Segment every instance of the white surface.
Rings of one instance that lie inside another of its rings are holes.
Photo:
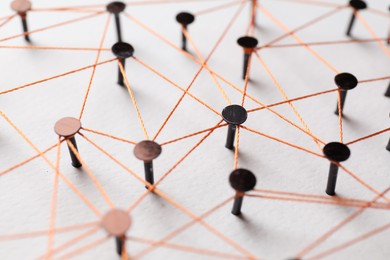
[[[207,217],[204,221],[261,259],[286,259],[294,256],[320,236],[354,212],[357,208],[251,198],[245,198],[243,208],[244,220],[231,215],[231,202]],[[43,151],[58,139],[53,130],[54,122],[65,116],[78,117],[91,73],[90,69],[0,96],[0,109]],[[253,171],[259,180],[256,188],[324,195],[329,163],[323,159],[243,130],[240,135],[239,166]],[[235,194],[226,180],[233,167],[233,152],[224,148],[226,128],[216,130],[157,187],[195,215],[200,215]],[[43,159],[39,158],[0,177],[0,236],[49,229],[54,172]],[[144,136],[131,101],[125,89],[116,85],[117,66],[114,62],[97,67],[82,123],[86,127],[136,141],[144,140]],[[0,92],[4,90],[93,64],[96,56],[96,51],[56,51],[0,48]],[[259,52],[287,94],[291,98],[335,88],[333,80],[334,73],[302,47],[265,49]],[[388,84],[387,80],[362,84],[348,94],[345,110],[344,140],[348,142],[389,127],[389,99],[382,96]],[[135,47],[135,56],[154,67],[185,89],[200,66],[123,16],[122,21],[124,39]],[[130,59],[125,67],[149,136],[153,136],[183,93]],[[361,80],[389,76],[389,58],[376,42],[372,43],[314,46],[315,50],[339,70],[353,73]],[[79,136],[79,149],[83,158],[117,207],[126,209],[144,193],[144,185]],[[158,196],[149,194],[131,213],[133,223],[128,235],[153,240],[158,240],[193,219]],[[389,187],[390,153],[384,149],[389,137],[389,132],[351,146],[352,156],[344,165],[377,190],[382,191]],[[177,12],[184,10],[195,12],[219,5],[226,1],[199,1],[188,3],[128,6],[126,12],[153,28],[175,44],[180,44],[180,28],[174,19]],[[34,46],[98,47],[107,15],[103,15],[31,35]],[[338,118],[333,114],[336,103],[336,92],[293,103],[314,135],[327,142],[339,140]],[[248,21],[249,6],[247,5],[208,63],[211,68],[241,88],[242,50],[236,45],[236,39],[244,34]],[[189,97],[185,98],[156,141],[161,143],[216,125],[220,118]],[[249,114],[247,126],[321,154],[312,139],[268,111],[264,110]],[[207,56],[239,6],[197,17],[189,32],[203,56]],[[314,255],[363,234],[389,222],[389,211],[381,209],[367,209],[364,213],[316,248],[306,256]],[[79,198],[60,180],[56,216],[56,227],[75,225],[99,220]],[[328,12],[332,7],[318,6],[286,1],[262,0],[264,6],[291,29]],[[0,172],[36,154],[32,149],[5,120],[0,119]],[[345,9],[313,26],[296,34],[306,42],[347,39],[343,36],[352,11]],[[327,259],[386,259],[390,258],[389,235],[387,231],[332,255]],[[240,252],[197,223],[170,242],[244,256]],[[108,206],[84,170],[72,168],[67,148],[62,144],[60,169],[101,212],[108,211]],[[40,237],[0,242],[0,259],[33,259],[46,253],[48,245],[47,235]],[[248,93],[268,105],[283,100],[267,73],[254,57]],[[133,146],[101,136],[83,132],[142,177],[144,165],[133,156]],[[155,161],[155,178],[158,179],[202,138],[203,134],[183,141],[164,146],[162,155]],[[227,105],[208,72],[203,71],[189,91],[220,112]],[[372,200],[376,195],[340,169],[336,192],[342,197]],[[31,12],[27,19],[32,30],[85,15],[78,12]],[[159,247],[143,258],[148,259],[207,259],[212,257],[163,247]],[[260,24],[255,33],[262,45],[285,33],[270,20],[259,13],[258,20]],[[116,259],[113,238],[79,255],[75,259]],[[387,36],[389,22],[387,17],[364,11],[363,16],[381,38]],[[107,1],[43,1],[33,1],[34,8],[97,4]],[[0,39],[17,34],[21,31],[19,19],[15,19],[0,29]],[[85,231],[85,229],[55,235],[55,248],[60,246]],[[63,255],[106,235],[100,230],[56,256]],[[287,104],[273,108],[298,125],[302,125]],[[233,103],[241,103],[241,94],[218,80]],[[110,48],[116,39],[113,19],[103,47]],[[148,245],[128,241],[127,247],[130,255],[135,255]],[[387,12],[388,2],[384,0],[368,1],[370,7]],[[354,35],[358,38],[371,38],[370,34],[356,21]],[[9,1],[1,1],[0,16],[10,15]],[[21,37],[0,43],[0,45],[26,45]],[[112,59],[111,51],[103,51],[99,61]],[[253,101],[246,99],[246,109],[258,107]],[[291,36],[278,43],[296,43]],[[47,154],[50,160],[55,163],[55,150]]]

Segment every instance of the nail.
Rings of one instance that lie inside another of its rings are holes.
[[[356,87],[358,85],[358,81],[356,77],[353,75],[349,73],[342,73],[337,75],[336,75],[334,80],[339,89],[340,95],[340,99],[341,115],[343,115],[343,109],[344,107],[347,94],[347,91],[352,89]],[[339,104],[337,103],[335,114],[339,116]]]
[[[70,141],[76,150],[78,151],[75,135],[78,133],[81,128],[81,123],[78,119],[70,117],[65,117],[56,122],[54,129],[57,134],[58,135]],[[73,151],[70,147],[68,144],[68,147],[72,163],[72,165],[76,168],[80,168],[82,165]]]
[[[122,2],[111,2],[106,6],[106,10],[110,13],[114,15],[116,27],[118,42],[122,42],[122,37],[120,21],[120,13],[121,13],[125,10],[126,6],[126,4]]]
[[[229,179],[230,184],[232,188],[236,191],[236,195],[231,213],[236,216],[241,215],[241,210],[245,193],[246,192],[252,190],[255,186],[257,181],[255,176],[251,171],[244,169],[236,169],[230,174]]]
[[[123,42],[116,42],[112,47],[112,51],[115,56],[119,58],[119,62],[122,64],[123,68],[124,70],[125,68],[125,60],[130,57],[132,57],[134,53],[134,49],[130,44]],[[124,79],[118,64],[118,82],[117,82],[120,86],[124,86]]]
[[[356,13],[360,10],[366,9],[367,8],[367,4],[364,1],[360,0],[352,0],[349,2],[349,6],[353,8],[353,11],[348,28],[346,34],[347,36],[351,36],[351,32],[355,21],[356,15]]]
[[[143,161],[144,161],[145,179],[145,181],[153,185],[154,183],[154,179],[153,160],[157,158],[161,153],[162,152],[162,148],[160,145],[153,141],[147,140],[139,142],[135,147],[134,150],[134,155],[139,159]],[[147,185],[145,189],[148,189]]]
[[[25,35],[24,37],[26,41],[30,42],[30,39],[28,33],[27,14],[27,12],[31,10],[31,6],[32,6],[31,2],[27,0],[14,0],[11,4],[11,9],[12,9],[16,12],[17,12],[21,19],[22,23],[23,33],[24,31]]]
[[[239,105],[229,105],[223,109],[222,114],[223,120],[229,124],[228,128],[226,144],[225,147],[232,150],[234,147],[234,142],[236,130],[237,125],[240,125],[244,123],[247,119],[247,112],[245,108]]]
[[[238,45],[242,47],[244,51],[244,57],[243,72],[242,77],[245,81],[247,75],[247,71],[249,63],[249,58],[252,53],[254,50],[254,49],[258,44],[258,40],[255,38],[247,36],[246,36],[239,38],[237,41]]]
[[[335,192],[338,173],[339,166],[338,165],[333,162],[335,162],[339,163],[345,161],[350,157],[351,153],[349,148],[345,144],[337,142],[333,142],[326,144],[323,149],[323,152],[327,159],[331,160],[330,167],[327,184],[326,193],[331,196],[333,196],[337,194]]]
[[[189,24],[193,23],[195,21],[195,17],[193,14],[186,12],[180,12],[176,17],[176,21],[181,24],[182,28],[185,30],[187,30]],[[182,30],[182,50],[187,51],[187,40]]]
[[[126,233],[130,227],[131,223],[131,219],[129,215],[126,211],[119,209],[112,209],[107,213],[103,216],[101,224],[102,228],[106,230],[109,235],[115,237],[116,250],[119,256],[121,256],[123,252],[125,246],[126,238]]]

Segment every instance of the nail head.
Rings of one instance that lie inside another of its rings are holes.
[[[131,219],[129,215],[126,211],[119,209],[113,209],[104,215],[101,224],[108,234],[112,235],[117,237],[125,235],[131,224]]]
[[[112,47],[112,51],[115,56],[122,59],[125,59],[133,56],[134,52],[134,48],[130,44],[123,42],[116,42]]]
[[[184,26],[186,26],[194,22],[195,20],[195,16],[193,14],[186,12],[180,12],[176,17],[176,21]]]
[[[244,169],[236,169],[230,174],[229,179],[230,184],[232,188],[239,192],[246,192],[252,190],[255,186],[257,181],[255,176],[251,171]]]
[[[327,144],[326,144],[323,149],[323,152],[326,157],[330,160],[338,162],[346,161],[350,156],[351,154],[350,150],[347,145],[337,142],[332,142]]]
[[[80,120],[70,117],[66,117],[57,121],[55,125],[54,129],[57,134],[62,137],[69,137],[73,136],[78,133],[81,128],[81,124]]]
[[[258,40],[256,38],[248,36],[245,36],[238,39],[237,42],[240,46],[247,49],[251,49],[255,48],[258,44]]]
[[[230,105],[226,107],[225,107],[222,112],[222,116],[225,122],[230,123],[228,124],[238,125],[243,124],[247,119],[247,112],[245,108],[239,105]]]
[[[16,12],[21,13],[25,13],[30,10],[32,5],[30,1],[26,0],[14,0],[11,4],[11,9],[12,9]]]
[[[114,14],[118,14],[124,11],[126,7],[126,4],[122,2],[116,1],[117,2],[112,2],[107,5],[106,8],[107,11]]]
[[[341,73],[337,75],[336,75],[334,80],[335,80],[336,85],[340,88],[344,90],[349,90],[354,88],[358,85],[358,81],[356,77],[353,75],[349,73]]]
[[[351,0],[349,3],[350,6],[356,10],[362,10],[367,8],[367,6],[366,2],[365,2],[361,0]]]
[[[161,146],[155,142],[148,140],[147,140],[139,142],[135,147],[134,150],[134,155],[139,159],[144,161],[145,162],[149,162],[155,159],[161,154],[162,150]]]

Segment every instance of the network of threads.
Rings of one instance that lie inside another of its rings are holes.
[[[165,247],[174,250],[222,258],[245,258],[252,259],[263,258],[247,250],[244,244],[240,244],[223,234],[203,219],[235,199],[232,191],[232,196],[200,215],[195,214],[158,188],[159,184],[179,165],[185,160],[217,129],[229,126],[223,121],[221,112],[217,111],[209,104],[190,92],[194,82],[204,69],[209,73],[227,103],[232,104],[227,94],[218,82],[222,81],[242,95],[241,106],[245,106],[245,101],[249,99],[258,105],[258,108],[248,110],[248,115],[264,110],[268,110],[305,134],[311,137],[321,152],[326,142],[313,135],[309,127],[294,106],[294,102],[338,91],[339,142],[349,145],[368,140],[373,137],[390,132],[390,127],[348,142],[344,143],[343,120],[341,105],[341,92],[338,88],[289,99],[272,71],[261,56],[261,50],[267,48],[279,48],[297,46],[304,48],[337,75],[341,72],[311,47],[316,45],[357,44],[365,42],[376,42],[386,56],[390,58],[390,51],[386,45],[387,37],[379,38],[366,19],[355,10],[356,20],[369,32],[372,38],[360,40],[356,39],[336,41],[305,43],[296,33],[311,26],[339,11],[350,7],[345,4],[328,3],[324,1],[296,0],[285,0],[293,2],[301,2],[311,5],[334,7],[331,11],[294,29],[288,27],[257,1],[253,0],[234,0],[196,13],[195,17],[229,8],[237,7],[237,11],[208,56],[204,57],[186,27],[181,28],[188,45],[196,54],[185,51],[177,44],[172,42],[125,11],[121,16],[137,24],[200,66],[199,70],[187,88],[182,87],[150,65],[145,62],[136,54],[128,59],[136,62],[181,91],[181,95],[155,135],[150,136],[137,103],[136,97],[125,71],[125,67],[119,59],[115,58],[103,61],[99,60],[101,53],[112,49],[103,47],[107,33],[110,29],[111,14],[107,15],[104,31],[98,48],[80,48],[37,46],[32,45],[20,46],[1,46],[1,48],[15,48],[37,50],[75,50],[96,51],[96,59],[94,64],[10,89],[0,91],[0,95],[4,95],[75,73],[86,70],[92,70],[89,84],[86,89],[78,120],[82,120],[97,67],[109,63],[117,63],[146,140],[155,141],[185,97],[189,97],[220,117],[220,121],[213,127],[205,129],[161,143],[161,147],[197,136],[203,136],[196,144],[153,184],[146,182],[140,173],[136,172],[88,137],[89,133],[100,135],[127,144],[133,148],[138,142],[129,140],[107,133],[84,127],[77,133],[76,138],[82,138],[135,178],[148,189],[142,194],[126,209],[129,214],[147,196],[153,193],[192,218],[191,222],[179,227],[158,241],[130,236],[131,230],[126,238],[129,242],[137,242],[151,245],[144,250],[129,254],[135,259],[145,256],[158,247]],[[83,173],[87,174],[111,208],[115,208],[115,204],[112,200],[73,143],[68,139],[60,137],[56,143],[44,150],[39,149],[5,112],[0,111],[1,117],[36,151],[36,155],[26,159],[11,167],[0,171],[0,176],[8,174],[14,170],[25,165],[34,160],[42,159],[52,168],[54,175],[50,225],[47,230],[16,234],[0,234],[0,240],[15,240],[31,237],[48,236],[48,251],[43,253],[43,258],[52,258],[65,251],[61,257],[65,259],[78,255],[98,246],[109,239],[109,235],[68,252],[66,250],[82,239],[91,235],[101,228],[100,220],[104,214],[59,169],[60,158],[69,155],[60,153],[61,144],[67,144],[82,165]],[[237,86],[209,67],[207,63],[234,22],[242,14],[242,10],[248,5],[252,5],[251,18],[243,35],[255,36],[255,18],[259,13],[268,18],[286,32],[273,41],[255,48],[249,52],[248,66],[242,87]],[[386,195],[390,188],[380,191],[367,183],[356,174],[341,163],[332,162],[376,196],[371,200],[364,200],[296,193],[256,188],[243,196],[264,199],[336,205],[357,208],[354,212],[317,239],[297,252],[295,259],[304,258],[327,239],[370,208],[390,209],[390,200]],[[99,221],[57,228],[55,222],[58,184],[62,180],[96,215]],[[237,254],[230,254],[220,251],[181,245],[169,242],[173,238],[185,230],[196,224],[201,225],[223,241],[237,250]],[[250,85],[251,68],[259,65],[265,70],[285,100],[272,104],[265,104],[246,92]],[[1,39],[0,42],[33,34],[100,15],[107,14],[105,5],[88,5],[82,6],[31,9],[31,11],[79,11],[92,13],[75,19]],[[237,125],[235,137],[233,170],[238,170],[240,154],[240,136],[245,132],[250,132],[324,159],[328,160],[323,154],[275,137],[244,125]],[[390,223],[388,223],[309,258],[314,259],[328,256],[389,229]],[[54,236],[62,233],[88,228],[86,232],[63,244],[54,247]],[[294,123],[273,108],[287,103],[300,121],[301,126]],[[390,76],[385,76],[378,78],[360,80],[358,84],[367,84],[378,81],[387,82]],[[0,29],[13,19],[17,19],[19,15],[14,14],[0,18]],[[297,44],[275,44],[288,37],[292,37]],[[51,162],[45,154],[56,150],[56,162]],[[388,12],[367,8],[370,12],[383,16],[388,16]],[[128,259],[129,255],[124,247],[121,259]],[[172,3],[176,0],[161,0],[149,2]],[[127,3],[140,5],[149,3],[140,1]]]

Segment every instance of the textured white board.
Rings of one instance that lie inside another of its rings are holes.
[[[241,129],[239,137],[238,167],[250,169],[257,177],[257,188],[264,191],[248,193],[268,198],[245,197],[243,207],[243,218],[231,215],[232,200],[204,218],[203,223],[196,223],[150,251],[144,251],[154,241],[158,241],[232,197],[234,193],[228,182],[228,176],[234,167],[234,152],[225,148],[226,126],[215,130],[192,151],[193,147],[206,136],[207,132],[163,146],[163,154],[154,161],[155,180],[169,172],[157,188],[170,198],[170,202],[156,194],[147,194],[130,212],[133,222],[128,234],[127,250],[130,256],[148,259],[192,259],[237,258],[282,259],[293,258],[343,221],[359,210],[363,203],[355,203],[353,207],[288,200],[292,196],[268,191],[299,193],[324,197],[329,164],[327,160],[266,137]],[[92,72],[91,68],[7,93],[2,92],[95,64],[96,56],[108,17],[106,13],[42,31],[45,27],[91,15],[87,10],[98,11],[105,10],[106,1],[96,0],[81,1],[72,0],[42,1],[37,0],[27,18],[30,27],[32,44],[26,44],[22,37],[11,37],[21,33],[20,19],[16,16],[0,28],[0,109],[41,152],[58,141],[53,129],[56,120],[66,116],[79,117]],[[180,46],[180,27],[175,20],[175,14],[184,10],[199,14],[189,28],[191,39],[204,59],[208,56],[236,13],[240,12],[208,61],[208,66],[228,82],[242,90],[245,84],[241,78],[243,50],[236,43],[237,38],[243,36],[249,23],[250,1],[244,1],[240,11],[240,1],[129,1],[125,13],[134,19],[121,15],[124,40],[134,45],[136,58],[159,71],[169,82],[134,60],[127,60],[126,72],[147,133],[152,139],[183,94],[172,82],[186,90],[201,66],[156,36],[152,30],[176,46]],[[51,257],[56,259],[75,252],[74,259],[113,259],[117,258],[113,237],[78,254],[79,249],[107,236],[101,228],[87,235],[100,220],[63,180],[59,179],[55,211],[52,206],[55,172],[45,160],[39,157],[0,176],[0,259],[34,259],[55,250]],[[337,88],[334,82],[335,71],[324,64],[325,59],[336,71],[353,73],[361,81],[389,76],[390,61],[388,45],[382,40],[381,45],[377,42],[311,45],[309,50],[303,47],[265,48],[257,52],[289,99]],[[340,140],[339,118],[334,114],[338,92],[332,92],[292,103],[301,118],[286,104],[272,107],[275,114],[266,109],[250,113],[244,126],[319,154],[321,150],[310,136],[279,117],[275,112],[303,129],[307,126],[313,135],[326,143]],[[145,136],[128,91],[116,84],[117,66],[114,61],[96,67],[82,119],[84,127],[136,142],[144,140]],[[347,198],[369,202],[390,186],[390,152],[385,150],[390,134],[386,133],[350,145],[352,156],[344,165],[351,174],[340,169],[336,196],[330,203]],[[343,140],[347,143],[389,127],[389,99],[383,95],[388,85],[388,79],[363,83],[348,93],[343,122]],[[258,10],[255,34],[262,46],[285,34],[281,24],[293,30],[330,12],[347,1],[325,0],[260,0],[259,4],[281,22],[279,24]],[[116,207],[127,209],[145,194],[144,184],[80,136],[76,136],[82,158]],[[187,94],[155,141],[162,143],[216,126],[221,117]],[[301,258],[306,259],[343,245],[388,224],[390,219],[386,200],[379,198],[377,208],[368,208]],[[344,35],[352,12],[350,8],[343,8],[312,25],[296,32],[295,37],[286,37],[274,45],[321,42],[351,40]],[[204,69],[193,83],[189,92],[219,113],[228,103],[217,86],[222,88],[232,103],[240,105],[243,95],[218,77],[214,78]],[[38,154],[4,118],[0,116],[0,172]],[[109,210],[109,205],[89,177],[85,167],[78,170],[71,166],[67,145],[62,142],[59,166],[60,172],[103,214]],[[389,229],[328,255],[326,259],[390,259]],[[285,101],[274,82],[256,56],[252,56],[251,73],[247,93],[259,102],[270,104]],[[143,164],[133,156],[134,145],[83,130],[82,133],[139,176],[143,178]],[[369,0],[369,10],[362,11],[361,15],[375,34],[383,40],[389,31],[388,0]],[[117,41],[112,17],[98,62],[103,62],[113,58],[110,48]],[[55,229],[93,223],[88,226],[65,232],[57,232],[49,239],[51,212],[55,212]],[[357,20],[353,29],[354,39],[373,39],[372,34]],[[0,17],[11,16],[10,1],[0,1]],[[248,110],[261,106],[247,97],[244,105]],[[53,149],[45,155],[54,166],[57,151]],[[69,6],[74,10],[42,10]],[[53,49],[54,47],[83,48],[88,50]],[[190,54],[198,57],[194,47],[189,45]],[[11,235],[27,233],[32,236],[22,238]],[[27,49],[20,46],[47,47]],[[66,244],[85,234],[82,239]],[[175,168],[176,163],[191,151]],[[43,231],[41,235],[30,232]]]

